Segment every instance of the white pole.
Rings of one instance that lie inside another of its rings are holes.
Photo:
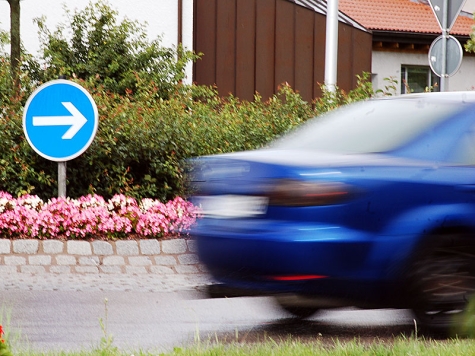
[[[442,32],[443,36],[442,41],[442,63],[441,74],[440,87],[440,91],[443,92],[447,91],[448,84],[447,65],[447,49],[448,27],[448,0],[444,0],[443,5],[443,13],[444,15],[442,21]]]
[[[336,91],[337,75],[337,64],[338,42],[338,0],[327,0],[326,32],[325,64],[325,76],[324,80],[327,90],[334,92]]]

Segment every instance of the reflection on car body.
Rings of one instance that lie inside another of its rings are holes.
[[[475,289],[475,93],[471,92],[415,94],[367,101],[349,105],[308,122],[264,149],[195,158],[192,179],[195,191],[193,202],[202,208],[203,216],[192,230],[201,260],[220,284],[213,287],[215,293],[223,295],[273,295],[283,308],[297,316],[308,317],[318,309],[339,306],[412,308],[421,325],[434,330],[446,332],[453,326]]]

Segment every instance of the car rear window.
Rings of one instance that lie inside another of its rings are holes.
[[[327,114],[312,119],[297,129],[274,142],[271,147],[277,149],[308,149],[348,154],[388,152],[395,149],[409,142],[429,128],[441,122],[461,110],[461,102],[436,101],[419,98],[411,98],[405,99],[376,99],[345,106]]]

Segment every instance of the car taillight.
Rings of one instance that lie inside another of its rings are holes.
[[[292,206],[313,206],[337,204],[349,198],[352,192],[352,187],[344,183],[338,182],[311,182],[288,179],[284,179],[277,182],[269,191],[269,205]]]

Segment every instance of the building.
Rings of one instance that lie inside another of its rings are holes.
[[[203,58],[194,65],[193,78],[195,83],[210,85],[216,84],[220,94],[225,96],[230,93],[242,99],[252,100],[257,91],[265,100],[273,95],[281,84],[287,82],[309,102],[320,95],[320,87],[324,82],[326,30],[326,2],[318,0],[194,0],[194,50],[203,53]],[[339,43],[337,68],[338,72],[337,85],[347,91],[356,87],[357,75],[371,71],[371,49],[372,37],[370,32],[351,18],[339,13],[338,37]]]
[[[442,32],[432,9],[427,0],[386,0],[382,1],[374,0],[339,0],[339,9],[344,13],[371,31],[373,35],[372,46],[372,68],[373,84],[375,89],[383,89],[389,82],[384,78],[392,78],[398,82],[397,93],[420,92],[432,86],[436,91],[439,85],[439,79],[430,68],[428,55],[431,44]],[[461,65],[459,69],[448,81],[448,90],[475,90],[475,56],[464,51]],[[456,20],[450,34],[457,38],[463,47],[469,38],[474,24],[472,13],[462,11]],[[473,9],[473,0],[465,7]]]

